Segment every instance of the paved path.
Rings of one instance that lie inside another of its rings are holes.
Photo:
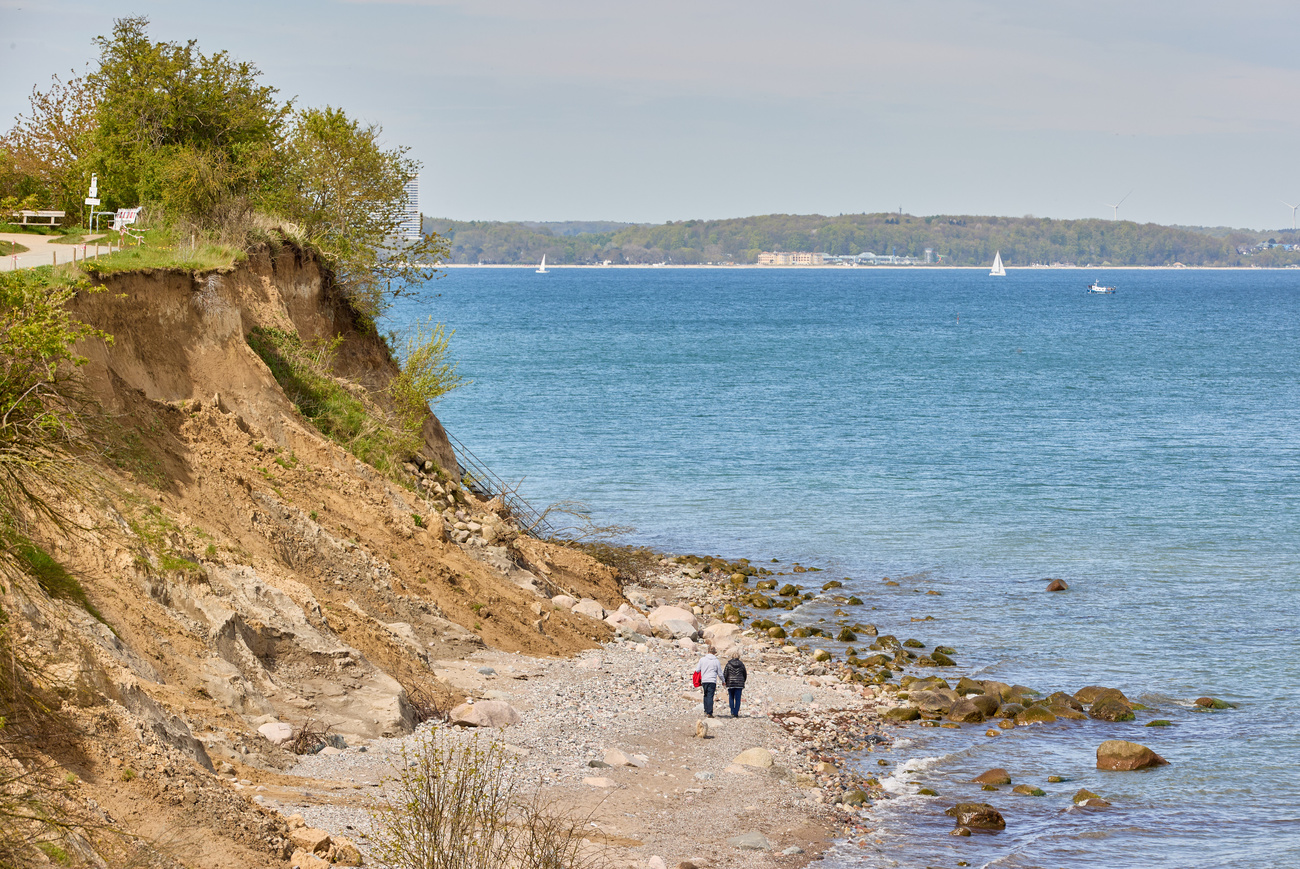
[[[58,237],[23,233],[0,233],[0,240],[18,243],[30,249],[28,252],[14,255],[0,255],[0,271],[9,271],[19,268],[26,268],[71,262],[74,257],[79,261],[87,257],[91,258],[108,252],[107,244],[100,244],[97,255],[95,243],[71,245],[53,242]]]

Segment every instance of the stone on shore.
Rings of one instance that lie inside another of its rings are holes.
[[[613,779],[606,777],[586,777],[582,780],[584,784],[592,787],[604,789],[613,788],[618,785]]]
[[[601,604],[593,599],[589,598],[584,598],[572,607],[572,611],[577,614],[585,615],[595,620],[600,621],[605,618],[606,612]]]
[[[612,767],[628,766],[631,767],[642,768],[646,766],[649,758],[644,755],[629,754],[617,749],[613,749],[606,752],[603,759],[605,763]]]
[[[770,850],[771,846],[769,841],[763,834],[756,832],[748,832],[732,838],[728,842],[732,847],[743,850]]]
[[[451,710],[449,723],[460,726],[475,727],[502,728],[521,723],[522,718],[517,710],[505,701],[485,700],[474,704],[464,703]]]
[[[999,785],[1004,785],[1011,784],[1012,780],[1008,771],[1003,768],[995,768],[987,771],[972,779],[972,783]]]
[[[696,738],[705,739],[709,738],[709,722],[705,719],[700,719],[696,721],[695,734]]]
[[[656,627],[664,626],[667,621],[681,621],[689,623],[694,630],[698,630],[699,624],[696,616],[689,610],[679,607],[667,605],[657,607],[649,613],[648,619],[651,624]]]
[[[603,620],[616,629],[623,628],[635,634],[648,635],[654,631],[647,618],[634,611],[621,609],[616,612],[611,613]]]
[[[331,869],[330,862],[303,849],[299,848],[294,850],[289,862],[291,869]]]
[[[323,855],[328,852],[332,843],[330,835],[322,830],[304,826],[290,830],[288,838],[294,846],[311,854]]]
[[[341,866],[363,866],[363,856],[355,844],[350,839],[343,837],[333,837],[333,864]]]
[[[294,734],[292,725],[282,722],[269,722],[257,728],[260,734],[274,745],[282,746],[292,740]]]
[[[732,763],[750,767],[765,769],[771,768],[774,763],[773,754],[765,748],[755,747],[743,751],[733,759]]]
[[[678,639],[687,639],[694,640],[699,636],[697,628],[697,622],[678,619],[672,619],[661,622],[658,626],[664,630],[672,634],[673,638]]]
[[[956,819],[957,825],[969,828],[1005,830],[1005,822],[1002,815],[993,807],[984,803],[961,803],[949,809],[945,810],[945,814]]]
[[[701,633],[705,640],[717,644],[727,640],[730,640],[740,635],[742,630],[739,625],[725,622],[720,622],[705,627]]]
[[[1122,740],[1107,740],[1099,746],[1096,753],[1098,769],[1117,771],[1129,771],[1158,766],[1168,765],[1168,761],[1150,749],[1139,744]]]
[[[562,594],[551,597],[551,601],[554,606],[561,609],[570,610],[576,605],[577,600],[571,596]]]

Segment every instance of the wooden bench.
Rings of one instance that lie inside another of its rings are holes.
[[[56,226],[65,217],[66,211],[46,210],[22,210],[12,215],[13,217],[20,218],[19,225]]]

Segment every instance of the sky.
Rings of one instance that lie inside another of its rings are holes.
[[[421,207],[425,215],[480,220],[612,220],[647,222],[785,213],[1029,214],[1058,218],[1109,217],[1120,200],[1119,217],[1143,222],[1269,229],[1291,227],[1292,211],[1281,202],[1300,203],[1296,155],[1300,140],[1300,4],[1292,0],[816,0],[639,0],[226,0],[198,3],[158,0],[0,0],[0,125],[24,110],[30,90],[95,58],[94,36],[109,33],[115,16],[146,15],[155,40],[197,40],[204,51],[224,50],[261,68],[265,80],[302,106],[332,105],[382,127],[387,145],[405,145],[422,164]]]

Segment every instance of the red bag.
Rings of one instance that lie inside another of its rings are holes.
[[[697,670],[692,673],[692,685],[697,688],[702,686],[701,672]]]

